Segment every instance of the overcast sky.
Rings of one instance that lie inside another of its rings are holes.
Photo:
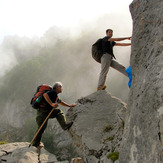
[[[80,24],[94,20],[101,16],[105,14],[126,15],[125,19],[131,22],[131,18],[129,10],[129,5],[133,0],[0,0],[0,44],[5,36],[8,35],[14,35],[31,37],[36,36],[42,36],[46,30],[55,25],[59,27],[65,27],[75,32],[80,28]],[[119,18],[122,19],[124,18]]]

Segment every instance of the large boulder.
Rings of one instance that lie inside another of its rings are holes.
[[[163,25],[162,21],[163,9],[163,1],[157,0],[133,0],[130,6],[130,10],[132,15],[133,23],[132,49],[131,58],[131,64],[133,75],[133,79],[128,101],[127,108],[123,141],[122,149],[120,153],[120,163],[159,163],[163,162],[163,39]]]
[[[79,154],[83,157],[84,161],[90,163],[99,163],[97,162],[103,163],[112,162],[108,155],[114,153],[118,154],[120,145],[122,139],[124,123],[125,114],[126,108],[126,104],[119,99],[115,97],[111,96],[111,94],[107,92],[102,90],[94,93],[86,97],[82,98],[77,101],[77,106],[68,110],[67,115],[67,121],[73,121],[74,123],[69,132],[74,142],[78,149]]]

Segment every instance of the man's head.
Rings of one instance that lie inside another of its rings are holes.
[[[53,90],[55,90],[57,94],[62,93],[62,83],[60,82],[56,82],[53,87]]]
[[[113,30],[111,29],[107,29],[106,31],[106,35],[111,38],[113,35]]]

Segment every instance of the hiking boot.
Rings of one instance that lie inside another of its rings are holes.
[[[71,123],[67,123],[66,126],[62,129],[66,130],[70,129],[71,125],[72,127],[73,122],[69,122]]]
[[[106,85],[102,86],[101,86],[97,88],[97,91],[101,90],[105,90],[106,89]]]

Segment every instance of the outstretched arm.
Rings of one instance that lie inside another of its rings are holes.
[[[76,106],[76,104],[72,104],[70,105],[63,101],[62,100],[60,104],[63,106],[68,107],[72,107]]]
[[[115,46],[130,46],[132,44],[130,43],[115,43],[114,47]]]
[[[123,38],[109,38],[108,41],[120,41],[127,40],[131,40],[131,37],[125,37]]]

